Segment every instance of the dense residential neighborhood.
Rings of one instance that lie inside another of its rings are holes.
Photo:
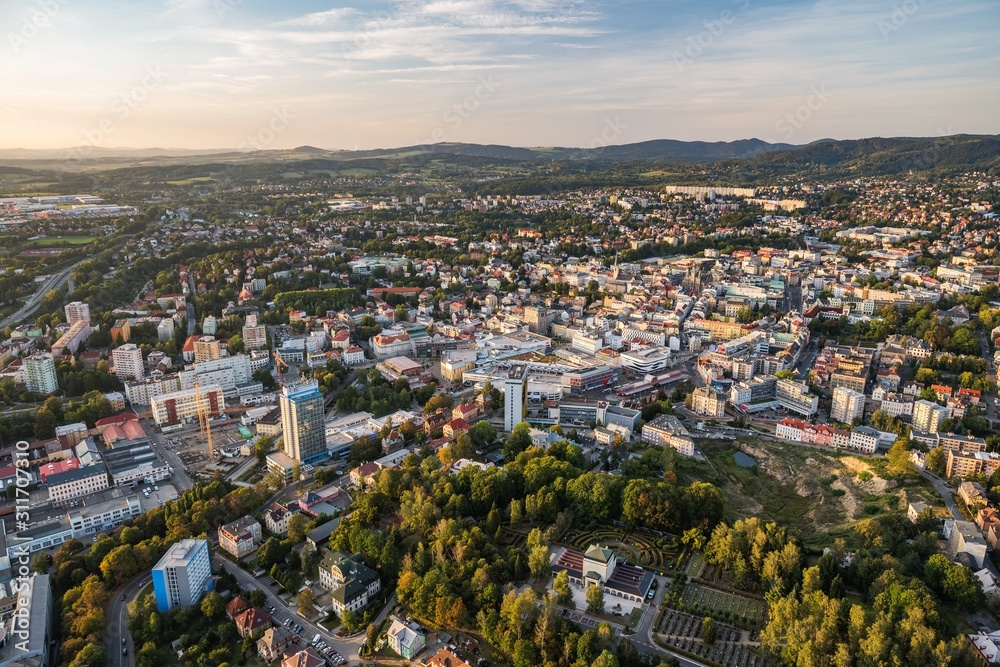
[[[10,599],[8,624],[23,613],[47,633],[38,643],[39,664],[328,665],[382,660],[430,665],[795,665],[828,649],[794,644],[826,612],[845,615],[857,635],[831,643],[870,654],[871,665],[919,634],[937,664],[977,664],[1000,657],[1000,626],[989,612],[1000,591],[995,551],[1000,530],[1000,439],[996,427],[1000,315],[1000,253],[995,228],[997,177],[971,170],[932,181],[906,177],[812,178],[747,188],[659,184],[548,189],[539,195],[431,188],[419,196],[389,169],[382,175],[234,185],[211,207],[182,190],[164,190],[66,219],[46,215],[45,197],[0,199],[0,220],[20,238],[87,234],[95,240],[52,255],[73,282],[53,288],[31,254],[7,254],[2,267],[8,301],[45,289],[36,312],[4,323],[0,376],[4,549],[0,581],[18,582],[25,562],[33,595]],[[914,596],[904,611],[888,611],[887,596]],[[90,195],[61,195],[60,200],[94,202]],[[966,620],[942,627],[937,613]]]

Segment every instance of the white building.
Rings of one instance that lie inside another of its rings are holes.
[[[220,548],[237,558],[241,558],[256,550],[262,541],[262,533],[260,523],[248,515],[220,527],[218,533]]]
[[[115,498],[98,503],[69,510],[68,515],[75,536],[80,536],[109,531],[125,521],[139,516],[142,512],[138,495],[131,493],[120,498]]]
[[[90,323],[90,312],[89,305],[78,301],[67,304],[64,308],[67,323],[72,324],[79,321]]]
[[[686,456],[694,456],[694,444],[688,432],[674,415],[662,415],[642,426],[641,441],[656,446],[671,446],[680,454]]]
[[[112,350],[112,362],[115,375],[121,380],[142,380],[144,377],[144,367],[142,353],[141,349],[135,344],[128,343]]]
[[[218,385],[227,399],[262,392],[262,387],[259,382],[254,381],[250,358],[246,355],[241,354],[194,363],[193,367],[179,373],[181,389],[193,389],[197,381],[203,386],[210,385]]]
[[[349,346],[343,353],[342,357],[345,365],[350,366],[358,365],[365,362],[365,352],[360,346]]]
[[[912,416],[912,425],[914,430],[926,433],[936,433],[941,422],[948,417],[948,409],[935,403],[922,399],[914,401]]]
[[[843,423],[848,424],[852,423],[855,419],[860,419],[863,417],[866,398],[864,394],[854,391],[846,387],[840,386],[834,389],[831,410],[831,418]]]
[[[198,418],[199,409],[204,410],[208,416],[213,417],[221,413],[225,406],[223,392],[219,386],[201,386],[199,390],[194,389],[182,390],[159,396],[150,399],[150,407],[155,423],[160,426],[175,424],[194,420]],[[200,402],[197,398],[200,390]]]
[[[48,394],[57,392],[59,388],[57,375],[52,354],[41,353],[26,357],[23,361],[23,366],[27,391],[38,394]]]
[[[522,365],[513,365],[503,379],[504,405],[504,430],[510,432],[519,423],[523,421],[526,413],[527,399],[527,368]]]
[[[244,345],[246,350],[256,350],[265,348],[267,344],[266,325],[250,325],[248,317],[248,324],[242,328]]]
[[[125,382],[125,396],[133,406],[143,406],[151,404],[151,398],[178,391],[181,389],[180,379],[178,375],[173,374],[157,377],[151,377],[137,382]]]
[[[850,440],[850,447],[867,454],[874,454],[878,448],[880,432],[873,428],[860,426],[852,430]]]
[[[775,434],[777,438],[793,442],[802,442],[803,430],[793,423],[788,423],[784,420],[776,424],[776,430]],[[793,420],[786,420],[791,422]]]
[[[320,583],[323,588],[331,591],[331,606],[339,616],[346,609],[357,612],[365,608],[370,598],[377,594],[381,587],[379,575],[364,563],[361,556],[348,556],[342,553],[334,551],[328,553],[323,559],[319,567]]]
[[[152,579],[157,606],[160,612],[165,612],[177,607],[186,607],[197,603],[204,592],[211,589],[212,581],[208,544],[207,540],[186,539],[175,543],[152,569]]]
[[[49,493],[49,499],[54,504],[62,504],[74,499],[89,495],[109,488],[109,478],[106,466],[102,462],[94,465],[65,471],[48,476],[46,483]]]
[[[408,356],[414,354],[414,347],[409,335],[405,332],[384,332],[375,336],[370,339],[370,343],[373,354],[377,359],[382,359],[400,356]]]
[[[653,374],[666,369],[672,355],[667,347],[647,347],[632,351],[622,351],[620,358],[620,364],[623,369],[630,369],[642,374]]]
[[[157,336],[159,342],[166,342],[174,337],[174,322],[172,318],[166,317],[161,320],[157,327]]]

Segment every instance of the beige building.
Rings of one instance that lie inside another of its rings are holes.
[[[158,426],[169,425],[196,420],[200,409],[204,410],[209,417],[214,417],[221,413],[225,406],[223,390],[215,384],[194,389],[183,390],[150,398],[150,406],[154,421]]]
[[[967,452],[948,450],[946,473],[947,477],[965,477],[981,474],[988,477],[1000,467],[1000,454],[984,452]]]
[[[219,528],[219,547],[236,558],[241,558],[255,551],[262,541],[262,533],[260,523],[248,515]]]
[[[220,341],[213,336],[203,336],[194,342],[194,361],[197,363],[221,358],[221,346]]]
[[[109,488],[110,484],[106,466],[102,463],[96,465],[73,469],[48,476],[47,483],[50,501],[55,505],[63,504],[76,498],[90,495]]]
[[[847,424],[851,424],[855,419],[859,419],[863,417],[865,404],[865,395],[861,393],[843,386],[834,389],[830,416],[835,420]]]
[[[714,392],[706,387],[695,388],[691,395],[692,399],[691,408],[693,412],[697,414],[715,418],[720,418],[724,416],[725,412],[725,405],[726,401],[724,397]]]

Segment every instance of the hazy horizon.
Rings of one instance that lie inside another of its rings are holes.
[[[714,142],[756,138],[769,142],[803,144],[822,139],[1000,133],[995,110],[1000,102],[1000,56],[991,46],[1000,6],[986,0],[875,2],[717,0],[701,3],[642,0],[418,0],[365,3],[363,7],[312,0],[277,6],[258,0],[144,0],[124,8],[87,0],[20,0],[0,6],[5,35],[7,89],[0,107],[0,149],[59,149],[82,146],[129,150],[221,150],[288,149],[309,145],[331,150],[378,149],[447,142],[533,147],[593,147],[665,139]]]

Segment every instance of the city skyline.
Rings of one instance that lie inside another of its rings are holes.
[[[127,9],[85,1],[36,0],[6,4],[0,11],[4,23],[8,89],[0,111],[0,148],[129,147],[280,149],[309,145],[332,149],[381,148],[440,142],[493,143],[520,146],[595,147],[660,139],[723,141],[752,138],[803,145],[818,139],[998,133],[994,110],[1000,99],[1000,57],[988,47],[1000,8],[988,2],[851,3],[737,0],[707,3],[599,2],[560,0],[446,0],[364,4],[302,2],[278,7],[246,0],[175,0],[142,2]]]

